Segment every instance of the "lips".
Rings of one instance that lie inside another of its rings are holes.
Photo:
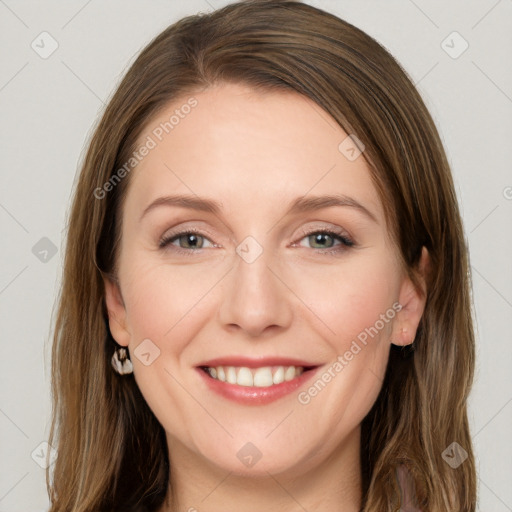
[[[318,371],[320,365],[313,364],[309,361],[294,358],[282,357],[248,358],[243,356],[232,356],[228,357],[221,357],[202,362],[196,369],[207,388],[223,397],[242,404],[253,405],[262,405],[273,401],[290,394],[303,385]]]

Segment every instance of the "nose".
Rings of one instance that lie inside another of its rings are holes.
[[[264,250],[252,263],[236,254],[233,269],[229,272],[223,285],[223,295],[218,315],[224,329],[232,331],[238,329],[244,332],[250,337],[261,337],[266,331],[273,332],[284,329],[289,326],[293,315],[292,306],[293,294],[281,274],[279,265],[275,258],[271,257],[270,251]]]

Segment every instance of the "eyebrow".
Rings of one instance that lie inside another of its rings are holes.
[[[294,200],[287,211],[287,215],[319,210],[324,208],[335,207],[350,207],[355,209],[362,213],[377,224],[378,222],[376,215],[355,199],[345,195],[335,194],[317,196],[301,197]],[[221,204],[214,200],[191,195],[173,195],[159,197],[147,206],[140,217],[139,222],[150,211],[160,206],[172,206],[211,213],[215,215],[220,215],[222,208]]]

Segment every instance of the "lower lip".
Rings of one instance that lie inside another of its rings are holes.
[[[317,367],[304,372],[290,381],[285,381],[281,383],[267,387],[247,386],[242,386],[225,382],[212,378],[202,368],[196,368],[199,373],[211,390],[222,396],[238,403],[253,405],[261,405],[269,403],[290,394],[310,379],[311,379],[320,367]]]

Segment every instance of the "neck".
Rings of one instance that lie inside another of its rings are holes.
[[[344,441],[338,448],[319,464],[305,469],[295,468],[276,474],[267,473],[267,476],[250,477],[239,475],[214,465],[186,447],[175,439],[168,439],[170,467],[170,482],[165,502],[157,512],[203,512],[225,512],[227,504],[230,510],[242,510],[246,512],[258,512],[270,510],[282,512],[297,512],[307,510],[322,510],[322,512],[360,512],[361,502],[360,429],[358,426]]]

